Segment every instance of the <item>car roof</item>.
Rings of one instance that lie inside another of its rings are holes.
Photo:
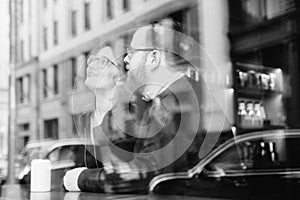
[[[62,146],[77,145],[93,145],[92,141],[88,138],[70,138],[66,139],[60,139],[51,144],[48,148],[48,152],[50,152],[55,149]]]
[[[56,141],[54,140],[33,140],[35,141],[31,141],[24,147],[27,149],[39,147],[48,146],[54,143]]]

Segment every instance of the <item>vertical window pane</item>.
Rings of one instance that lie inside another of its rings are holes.
[[[106,4],[107,10],[106,15],[107,13],[107,19],[111,19],[112,17],[112,11],[111,0],[106,0]]]
[[[31,19],[31,0],[28,0],[28,8],[29,6],[28,13],[29,19]]]
[[[24,89],[23,78],[20,78],[20,98],[21,96],[20,101],[22,103],[24,103]]]
[[[20,20],[22,24],[23,22],[23,21],[24,15],[23,17],[24,13],[24,5],[23,0],[21,0],[20,3]]]
[[[29,74],[25,76],[24,79],[23,84],[24,90],[23,88],[24,92],[24,100],[25,102],[29,102],[30,101],[30,97],[31,87],[30,88],[31,82],[31,78]]]
[[[32,42],[31,35],[29,35],[28,44],[29,42],[29,48],[28,46],[29,53],[29,57],[32,58]]]
[[[43,7],[46,8],[47,8],[47,0],[43,0]]]
[[[87,63],[88,57],[90,52],[85,52],[84,54],[85,58],[84,65],[84,81],[86,77],[86,73]]]
[[[46,97],[48,96],[48,88],[47,73],[47,69],[43,69],[42,71],[43,83],[43,96]]]
[[[88,30],[90,29],[90,2],[85,2],[84,7],[85,22],[85,29]]]
[[[53,41],[54,45],[57,45],[58,43],[58,22],[56,21],[54,21],[53,26]]]
[[[54,94],[58,94],[59,93],[58,78],[58,65],[54,65],[53,68],[53,75],[54,87],[53,85],[54,89]]]
[[[47,33],[47,29],[45,26],[43,29],[43,38],[44,50],[47,50],[48,48],[48,42]]]
[[[31,102],[31,77],[28,73],[27,77],[28,79],[28,97],[27,97],[29,102],[30,100]]]
[[[20,42],[20,61],[23,62],[24,60],[24,42],[22,39]]]
[[[72,78],[71,77],[72,82],[71,83],[73,88],[76,89],[76,80],[77,66],[77,62],[76,58],[72,58],[71,60],[71,64]]]
[[[21,77],[22,78],[18,78],[17,81],[16,85],[17,93],[17,99],[18,103],[23,103],[24,101],[23,82],[23,78]]]
[[[129,6],[129,0],[123,0],[123,8],[125,12],[129,11],[130,7]]]
[[[71,32],[72,36],[76,36],[77,34],[76,18],[77,13],[74,9],[71,13]]]

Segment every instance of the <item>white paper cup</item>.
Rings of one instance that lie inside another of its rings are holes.
[[[51,189],[51,162],[48,160],[36,159],[31,162],[31,181],[30,188],[31,192],[49,192]]]

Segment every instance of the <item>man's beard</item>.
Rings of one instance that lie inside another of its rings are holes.
[[[129,90],[133,92],[137,90],[141,90],[145,86],[149,79],[148,75],[147,77],[146,66],[146,56],[141,62],[138,67],[137,67],[133,69],[128,71],[128,76],[126,82],[126,84]]]

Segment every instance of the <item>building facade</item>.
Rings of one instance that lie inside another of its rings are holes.
[[[1,19],[0,23],[1,29],[0,38],[1,42],[0,51],[1,52],[0,59],[0,161],[2,158],[6,158],[7,152],[7,147],[8,139],[7,141],[8,131],[8,90],[9,82],[8,84],[9,77],[8,79],[10,66],[9,63],[9,39],[9,3],[7,2],[1,2],[0,5],[0,15]]]
[[[1,74],[0,76],[1,80],[0,85],[0,158],[6,157],[7,153],[7,148],[8,124],[8,78],[8,70],[4,70],[10,65],[8,63],[4,63],[6,64],[0,65],[0,70]]]

